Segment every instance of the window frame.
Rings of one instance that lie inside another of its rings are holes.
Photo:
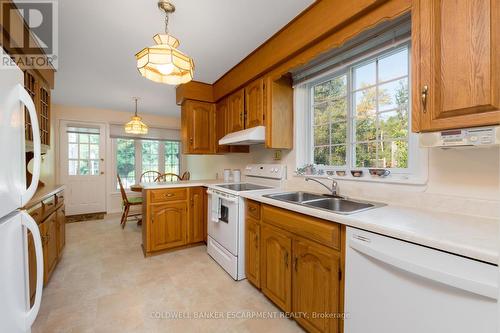
[[[307,124],[305,128],[307,140],[304,158],[298,158],[297,160],[304,160],[308,164],[313,164],[316,168],[325,172],[330,171],[344,170],[348,173],[352,170],[363,170],[364,173],[368,173],[368,169],[376,167],[355,167],[355,147],[356,143],[364,142],[355,140],[354,121],[355,113],[353,109],[355,92],[362,90],[353,88],[353,72],[355,68],[371,62],[378,58],[384,58],[392,55],[404,49],[408,50],[407,74],[408,82],[408,168],[388,168],[392,174],[409,176],[419,173],[416,159],[419,155],[418,151],[418,136],[411,132],[412,111],[411,98],[411,82],[412,78],[411,67],[411,41],[404,41],[388,49],[381,49],[360,59],[346,65],[334,69],[317,77],[302,85],[306,92],[305,110]],[[347,120],[346,147],[346,164],[342,166],[319,165],[314,164],[314,131],[313,132],[314,120],[314,87],[318,85],[329,81],[343,75],[346,75],[347,109],[346,122]],[[378,93],[378,87],[383,84],[400,80],[403,76],[380,82],[378,80],[378,65],[376,68],[376,77],[377,81],[373,85],[363,88],[376,87]],[[386,142],[378,138],[367,142],[375,143]],[[391,109],[382,112],[387,112],[396,109]]]
[[[136,182],[140,181],[140,178],[143,172],[142,159],[142,141],[155,141],[159,142],[158,155],[159,156],[158,161],[159,165],[158,166],[159,172],[163,174],[165,169],[165,142],[177,142],[179,146],[179,173],[182,169],[182,155],[181,140],[159,140],[149,139],[129,138],[125,137],[121,138],[112,138],[113,144],[113,161],[114,183],[114,189],[119,191],[119,187],[117,179],[117,155],[118,151],[117,147],[117,143],[119,139],[130,140],[134,140],[134,144],[135,154],[134,158],[135,160],[135,178]],[[127,192],[131,188],[129,187],[123,186]]]

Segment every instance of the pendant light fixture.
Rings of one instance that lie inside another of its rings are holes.
[[[166,14],[165,21],[165,34],[156,34],[153,38],[156,45],[145,48],[136,54],[137,63],[137,67],[142,76],[150,80],[160,83],[175,85],[186,83],[193,79],[194,69],[194,63],[192,59],[177,49],[180,41],[168,33],[168,29],[169,15],[175,11],[175,7],[169,0],[159,0],[158,4],[158,8]]]
[[[130,122],[126,123],[124,127],[125,132],[129,134],[142,135],[144,135],[148,133],[148,126],[144,123],[142,122],[142,118],[137,115],[137,107],[139,98],[135,97],[134,96],[135,106],[135,113]]]

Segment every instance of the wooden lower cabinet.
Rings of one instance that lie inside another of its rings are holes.
[[[206,212],[208,208],[206,190],[204,187],[180,187],[182,188],[159,189],[153,189],[144,191],[143,196],[143,224],[142,228],[143,236],[143,250],[146,256],[148,256],[162,251],[193,244],[198,244],[206,240],[207,218]]]
[[[291,281],[292,239],[284,232],[276,228],[264,224],[261,229],[262,233],[261,250],[261,291],[268,297],[280,308],[286,312],[290,312],[292,303],[291,292]]]
[[[60,255],[62,251],[65,246],[66,235],[65,228],[66,221],[65,216],[65,207],[63,204],[61,207],[57,209],[56,213],[57,229],[57,240],[58,258],[59,260],[62,256]]]
[[[246,222],[245,245],[245,262],[246,276],[249,282],[258,288],[260,288],[260,227],[259,222],[251,218],[247,217]]]
[[[53,212],[42,224],[39,225],[40,231],[42,238],[42,244],[44,256],[44,284],[48,283],[52,273],[55,268],[58,261],[57,226],[56,213],[57,212]]]
[[[335,223],[318,219],[267,205],[262,205],[253,201],[247,201],[247,210],[245,234],[246,248],[246,274],[249,281],[258,288],[283,311],[294,313],[294,318],[307,332],[324,332],[333,333],[342,332],[343,323],[338,317],[343,310],[343,261],[345,250],[345,227]],[[330,242],[324,239],[318,234],[329,235]],[[255,217],[249,217],[251,207]]]
[[[204,191],[202,187],[198,187],[189,189],[190,205],[190,210],[188,228],[187,233],[188,243],[195,243],[204,241],[204,211]]]
[[[339,332],[339,325],[338,320],[330,316],[339,313],[340,278],[340,256],[338,252],[319,244],[303,239],[296,239],[293,243],[293,274],[292,278],[293,284],[292,288],[293,298],[293,303],[292,308],[295,313],[302,313],[306,315],[302,316],[297,316],[296,320],[310,332]]]
[[[174,202],[153,206],[151,210],[151,247],[152,251],[157,251],[179,246],[185,245],[186,243],[187,206],[187,202]]]

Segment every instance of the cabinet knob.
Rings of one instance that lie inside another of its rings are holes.
[[[426,113],[427,109],[426,110],[427,106],[428,88],[428,86],[426,85],[424,85],[421,92],[421,100],[422,102],[423,112]]]
[[[190,144],[193,144],[193,138],[190,138],[189,140]]]
[[[285,267],[288,268],[288,252],[285,252],[284,259],[285,263]]]

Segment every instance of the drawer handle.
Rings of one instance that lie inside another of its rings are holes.
[[[165,197],[171,197],[175,194],[169,193],[165,195],[167,196]]]
[[[249,207],[249,211],[253,212],[257,210],[256,209],[255,207]]]

